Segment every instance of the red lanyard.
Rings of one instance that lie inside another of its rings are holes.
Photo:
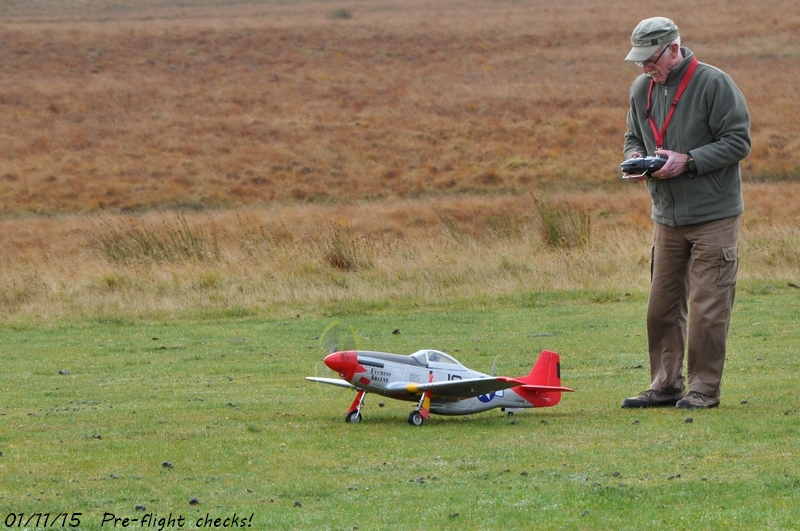
[[[660,131],[650,113],[652,106],[652,101],[651,99],[653,88],[655,84],[654,80],[651,78],[648,94],[648,103],[646,111],[646,116],[650,123],[653,134],[655,139],[656,149],[662,149],[665,134],[674,112],[677,105],[678,101],[687,87],[698,65],[698,60],[693,57],[682,79],[675,97],[670,107],[669,111]]]

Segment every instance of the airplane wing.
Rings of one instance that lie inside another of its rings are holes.
[[[388,385],[386,389],[418,395],[430,390],[432,398],[459,399],[470,398],[501,390],[524,385],[522,381],[513,378],[503,377],[489,377],[487,378],[480,378],[443,381],[427,383],[396,382]]]
[[[352,389],[356,388],[348,382],[344,380],[340,379],[329,378],[313,377],[306,377],[305,380],[321,383],[342,387]]]

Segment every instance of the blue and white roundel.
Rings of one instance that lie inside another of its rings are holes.
[[[502,398],[504,394],[505,393],[501,390],[502,391],[492,392],[488,394],[480,395],[477,397],[480,401],[484,403],[488,403],[492,401],[495,397],[499,397]]]

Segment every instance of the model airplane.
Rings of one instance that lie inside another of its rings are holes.
[[[448,354],[435,350],[421,350],[407,356],[387,353],[356,350],[336,352],[324,357],[324,364],[339,374],[341,379],[310,377],[306,380],[358,390],[357,394],[345,417],[345,422],[356,423],[362,420],[361,411],[366,393],[374,393],[394,399],[416,402],[418,406],[409,414],[408,423],[419,427],[432,413],[443,415],[468,415],[500,407],[504,410],[554,406],[559,403],[562,392],[572,392],[570,388],[562,387],[560,379],[560,359],[558,353],[542,350],[529,376],[514,378],[492,376],[469,369]]]

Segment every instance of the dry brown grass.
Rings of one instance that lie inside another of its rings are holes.
[[[437,305],[458,299],[512,296],[533,291],[588,290],[619,296],[643,291],[648,281],[650,224],[646,214],[650,205],[643,188],[632,187],[615,195],[599,191],[560,195],[555,198],[592,214],[591,241],[584,247],[561,248],[548,245],[541,237],[532,196],[473,197],[407,200],[339,205],[296,205],[182,214],[152,212],[141,216],[74,215],[5,220],[0,238],[0,250],[5,258],[0,266],[0,309],[8,319],[55,319],[67,316],[152,316],[201,311],[264,312],[281,315],[325,311],[343,304],[379,308],[388,305]],[[800,203],[796,184],[748,184],[749,207],[742,236],[742,280],[798,279],[800,259]],[[183,222],[208,251],[203,257],[177,255],[165,261],[143,253],[128,260],[111,259],[96,242],[98,234],[109,235],[103,223],[113,223],[124,229],[144,226],[156,233],[163,224],[180,230]],[[775,202],[785,201],[777,216]],[[337,261],[334,256],[343,256],[351,261]]]
[[[637,70],[623,61],[630,29],[642,14],[626,3],[489,2],[432,3],[425,1],[376,0],[352,6],[353,19],[341,20],[326,16],[336,7],[327,2],[270,3],[220,8],[169,10],[145,3],[137,9],[103,9],[105,2],[97,0],[78,15],[29,7],[29,16],[6,17],[2,29],[0,100],[4,110],[0,188],[4,214],[146,208],[154,206],[228,206],[299,201],[328,202],[460,193],[520,193],[532,184],[612,186],[620,154],[628,85]],[[753,112],[755,148],[745,165],[748,179],[760,180],[795,174],[800,164],[800,141],[794,126],[795,104],[790,76],[798,70],[800,18],[792,1],[753,4],[741,0],[718,5],[682,2],[666,10],[681,23],[685,42],[703,59],[729,71],[742,86]],[[680,16],[691,5],[693,16]]]
[[[115,2],[35,0],[0,5],[0,107],[2,115],[0,170],[0,304],[5,315],[136,312],[221,306],[312,305],[341,298],[375,300],[502,294],[549,288],[637,289],[645,285],[650,210],[644,190],[617,179],[628,87],[637,70],[623,61],[631,28],[647,14],[625,2],[443,2],[383,0],[338,5],[327,2],[196,2],[193,7],[168,8],[160,1]],[[746,187],[745,250],[758,265],[742,272],[746,278],[797,276],[799,137],[794,121],[798,109],[792,83],[798,69],[800,18],[793,1],[697,3],[684,0],[661,8],[681,25],[684,42],[702,59],[731,73],[746,95],[753,118],[754,151],[744,164]],[[185,215],[190,227],[220,234],[222,257],[212,263],[108,263],[90,244],[99,219],[125,226],[132,211],[152,226],[175,220],[174,208],[198,210]],[[591,242],[581,249],[548,249],[537,235],[534,198],[545,194],[591,214]],[[348,271],[323,259],[337,239],[364,263]],[[347,9],[352,18],[331,16],[336,9]]]

